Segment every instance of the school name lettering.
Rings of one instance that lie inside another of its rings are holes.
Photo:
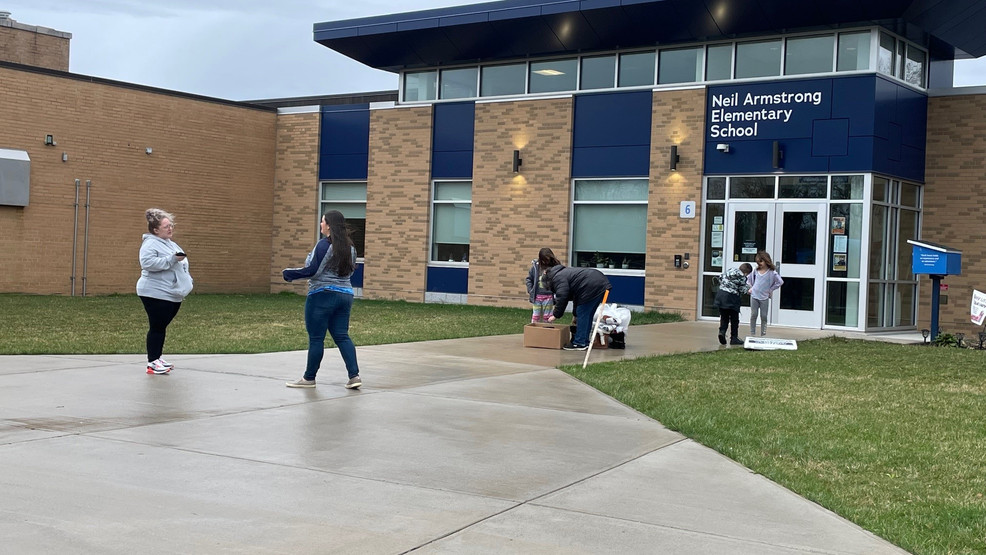
[[[788,123],[794,114],[798,104],[807,104],[818,106],[822,100],[822,91],[791,92],[757,95],[749,92],[744,95],[738,93],[713,95],[709,129],[711,138],[729,138],[756,137],[759,132],[759,123],[763,121],[771,122]]]

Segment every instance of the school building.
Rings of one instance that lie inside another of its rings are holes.
[[[716,318],[713,277],[765,250],[772,254],[786,283],[773,297],[773,325],[877,332],[930,326],[931,280],[911,272],[911,240],[922,239],[962,251],[962,275],[946,276],[940,323],[944,331],[975,334],[968,309],[973,289],[986,290],[985,246],[978,233],[986,215],[986,88],[952,88],[953,59],[986,56],[986,6],[957,0],[885,0],[869,2],[750,0],[591,0],[583,1],[506,0],[498,2],[314,24],[314,40],[368,66],[394,72],[397,91],[242,103],[197,96],[67,73],[69,34],[0,18],[0,276],[0,293],[97,294],[133,291],[143,209],[157,205],[177,214],[176,240],[188,251],[197,291],[235,292],[302,291],[302,285],[281,282],[279,269],[298,264],[317,238],[319,213],[339,208],[353,225],[360,261],[355,283],[365,298],[525,307],[524,277],[539,248],[548,246],[569,265],[599,267],[614,285],[610,300],[642,309],[680,312],[688,319]]]

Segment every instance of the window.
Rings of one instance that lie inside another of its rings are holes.
[[[581,75],[581,89],[592,89],[613,88],[615,84],[616,64],[616,59],[615,55],[609,55],[607,56],[588,57],[582,58]]]
[[[529,93],[535,93],[570,91],[576,89],[578,61],[576,58],[569,59],[535,62],[530,63],[530,70]]]
[[[894,71],[895,67],[895,53],[896,49],[895,45],[896,41],[893,36],[885,33],[880,33],[877,66],[878,72],[888,75],[896,75]]]
[[[775,194],[775,177],[732,177],[729,181],[729,196],[734,199],[739,198],[774,198]]]
[[[851,71],[868,69],[869,65],[871,34],[868,30],[864,32],[842,33],[839,34],[839,40],[837,64],[836,71]]]
[[[922,51],[908,44],[906,51],[906,57],[902,77],[905,82],[920,87],[925,87],[925,68],[926,54]]]
[[[831,199],[836,200],[859,200],[863,199],[864,176],[860,175],[832,176],[832,186]]]
[[[919,186],[879,177],[873,177],[874,200],[871,215],[868,297],[867,308],[867,327],[875,328],[914,326],[915,320],[917,278],[911,271],[911,248],[905,241],[918,238],[920,213],[915,205],[919,202],[921,191]]]
[[[574,185],[572,260],[575,266],[600,267],[641,270],[645,268],[647,216],[648,179],[630,179],[575,180]]]
[[[686,49],[663,50],[659,52],[658,83],[664,84],[702,81],[702,69],[703,65],[702,48],[684,48]]]
[[[486,66],[481,69],[481,96],[517,95],[525,93],[526,63],[491,66]]]
[[[437,88],[437,71],[428,71],[408,73],[404,74],[404,94],[403,98],[405,102],[436,100]]]
[[[727,80],[731,78],[733,44],[722,44],[720,45],[710,45],[707,50],[707,67],[706,80],[712,81],[717,80]]]
[[[445,69],[440,72],[440,98],[445,99],[470,98],[476,97],[478,74],[478,68],[472,67],[471,68]]]
[[[736,79],[772,76],[779,76],[781,71],[781,40],[773,40],[769,41],[742,43],[737,44],[736,65]]]
[[[814,198],[823,199],[827,197],[827,185],[828,180],[827,176],[779,176],[779,189],[778,198],[785,199],[803,199]]]
[[[792,75],[832,72],[833,68],[834,42],[834,35],[826,35],[824,36],[791,38],[787,40],[787,44],[785,52],[785,75]]]
[[[365,255],[366,205],[366,182],[322,182],[319,211],[319,216],[330,210],[337,210],[343,214],[359,258]]]
[[[623,87],[653,85],[654,81],[655,59],[655,51],[625,54],[621,54],[619,58],[619,73],[618,86]]]
[[[448,182],[435,182],[433,190],[432,244],[431,261],[468,262],[471,218],[471,181],[450,181]]]

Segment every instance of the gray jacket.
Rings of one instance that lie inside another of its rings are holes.
[[[187,259],[179,261],[175,254],[182,251],[181,247],[169,239],[165,239],[149,233],[145,233],[139,253],[139,258],[141,269],[141,274],[136,287],[137,294],[141,296],[181,303],[193,288],[193,281],[189,272],[189,265]]]

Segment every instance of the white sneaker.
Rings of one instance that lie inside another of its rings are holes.
[[[166,361],[162,358],[161,358],[157,360],[164,366],[170,369],[174,369],[174,365]]]
[[[166,374],[170,372],[171,368],[164,365],[160,359],[158,359],[147,363],[147,367],[146,374]]]

